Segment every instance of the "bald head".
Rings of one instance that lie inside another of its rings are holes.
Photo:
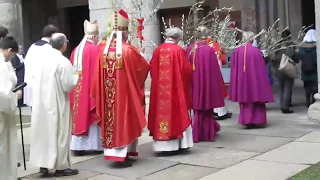
[[[55,33],[51,36],[50,43],[54,49],[61,50],[59,51],[63,52],[65,51],[67,47],[68,41],[67,37],[62,33]]]

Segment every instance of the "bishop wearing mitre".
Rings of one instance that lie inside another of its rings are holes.
[[[127,167],[132,165],[127,156],[137,156],[137,141],[146,125],[146,120],[143,107],[144,97],[144,84],[149,70],[149,66],[147,62],[136,48],[128,43],[128,34],[129,18],[127,13],[123,9],[118,12],[115,12],[114,25],[114,30],[111,34],[106,44],[104,49],[100,52],[99,57],[93,76],[93,85],[91,93],[96,103],[95,110],[98,117],[98,123],[101,128],[101,137],[104,149],[104,156],[106,160],[117,162],[122,166]]]
[[[94,68],[98,57],[99,49],[97,45],[99,40],[99,36],[97,22],[91,23],[85,19],[84,24],[84,36],[82,40],[78,46],[74,50],[70,58],[74,68],[79,75],[80,79],[76,87],[70,94],[71,105],[72,115],[72,132],[71,149],[77,156],[84,155],[88,151],[103,151],[102,144],[100,138],[100,129],[97,125],[97,119],[94,112],[92,111],[95,104],[94,99],[90,95],[90,91],[93,78],[92,77]]]

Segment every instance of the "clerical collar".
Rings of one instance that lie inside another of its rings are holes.
[[[41,40],[46,41],[48,44],[50,41],[50,39],[46,37],[42,37],[44,38],[41,38]]]
[[[165,43],[176,43],[171,40],[166,40]]]
[[[87,39],[88,42],[92,43],[94,42],[90,39]]]

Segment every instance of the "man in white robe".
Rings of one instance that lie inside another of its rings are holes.
[[[14,38],[10,37],[6,37],[1,40],[0,45],[0,95],[0,180],[17,180],[17,132],[15,115],[17,104],[17,100],[23,95],[21,90],[14,93],[12,91],[15,86],[17,82],[17,79],[14,71],[9,67],[7,62],[10,61],[15,54],[18,50],[18,45]]]
[[[95,114],[92,110],[95,104],[93,99],[90,95],[90,91],[92,83],[92,76],[95,65],[98,57],[99,51],[99,47],[97,46],[99,39],[99,35],[97,23],[91,23],[85,19],[84,24],[84,31],[85,35],[80,43],[73,51],[70,59],[72,64],[74,68],[80,75],[79,81],[74,91],[71,91],[70,96],[72,116],[72,125],[73,123],[72,132],[71,149],[76,156],[80,156],[84,155],[89,151],[103,152],[102,142],[100,137],[101,133],[101,129],[97,125],[97,118]]]
[[[52,35],[50,42],[53,48],[44,50],[48,57],[39,63],[37,72],[34,77],[33,92],[33,101],[31,121],[32,134],[31,138],[30,157],[30,162],[32,166],[41,167],[40,172],[44,176],[48,176],[48,169],[56,169],[55,176],[57,177],[74,175],[78,174],[78,170],[70,169],[70,151],[71,121],[70,104],[68,94],[75,86],[78,80],[78,76],[74,70],[69,60],[62,55],[62,54],[67,48],[68,41],[65,35],[60,33],[56,33]]]
[[[38,67],[37,67],[40,62],[45,60],[48,56],[45,52],[46,49],[50,49],[52,47],[49,43],[51,35],[55,33],[60,32],[59,31],[57,27],[53,25],[48,25],[44,27],[43,32],[43,37],[38,41],[31,45],[26,55],[24,65],[25,63],[25,74],[24,79],[27,84],[27,85],[24,90],[24,94],[23,98],[24,98],[23,102],[28,106],[32,107],[33,98],[32,94],[33,90],[33,83],[34,75],[38,69]]]

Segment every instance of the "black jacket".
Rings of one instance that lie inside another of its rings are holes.
[[[24,63],[21,63],[19,58],[16,54],[15,56],[11,61],[13,67],[14,67],[16,71],[17,81],[18,79],[17,85],[19,85],[23,83],[24,82],[24,78],[25,70]]]

